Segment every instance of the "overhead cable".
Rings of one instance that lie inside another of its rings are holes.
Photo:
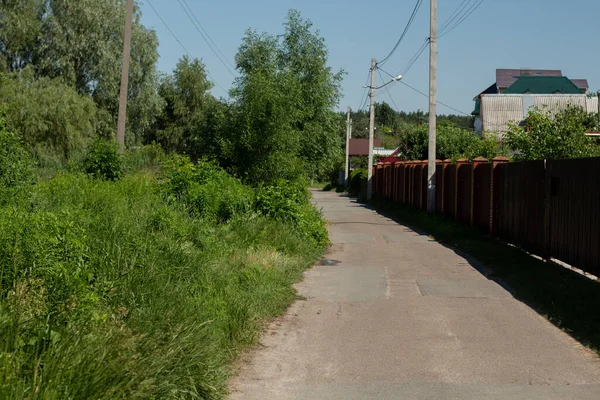
[[[147,0],[148,4],[152,9],[163,24],[169,32],[188,56],[192,57],[190,53],[175,34],[153,5],[151,0]],[[216,81],[209,73],[205,68],[206,75],[214,82],[214,84],[222,89],[227,95],[228,91]]]
[[[415,6],[411,15],[405,27],[403,32],[393,48],[390,52],[385,58],[377,63],[383,66],[395,52],[406,35],[408,31],[413,23],[416,16],[424,0],[417,0]]]

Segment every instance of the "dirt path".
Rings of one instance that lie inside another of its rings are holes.
[[[246,356],[239,375],[231,381],[231,399],[295,399],[299,400],[332,399],[528,399],[553,400],[600,399],[600,359],[513,297],[503,288],[480,273],[474,264],[452,250],[337,193],[314,191],[314,200],[330,222],[330,235],[334,244],[327,256],[333,265],[318,266],[307,272],[304,281],[297,286],[300,294],[306,298],[295,303],[284,316],[271,325],[258,346]]]

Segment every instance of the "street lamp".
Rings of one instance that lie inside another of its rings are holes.
[[[397,77],[393,77],[390,81],[380,86],[375,86],[375,78],[376,60],[372,58],[371,73],[371,86],[363,86],[371,89],[370,98],[370,114],[369,137],[368,171],[367,192],[367,200],[372,200],[373,181],[372,183],[373,157],[374,128],[375,106],[375,90],[380,89],[394,82],[398,82],[402,79],[402,75],[398,75]]]

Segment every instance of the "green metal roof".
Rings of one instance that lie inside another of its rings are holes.
[[[479,98],[478,97],[475,101],[475,108],[473,112],[471,114],[475,116],[479,116],[481,112],[481,99]]]
[[[527,93],[538,94],[553,94],[557,93],[568,94],[581,94],[580,89],[571,80],[566,77],[552,76],[521,76],[518,80],[509,87],[503,94],[523,94]]]

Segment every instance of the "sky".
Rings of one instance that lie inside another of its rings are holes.
[[[438,114],[471,113],[474,106],[473,97],[495,82],[495,69],[501,68],[561,69],[566,77],[588,79],[591,90],[600,90],[600,0],[485,0],[466,20],[438,40],[438,102]],[[348,105],[355,111],[365,104],[364,90],[372,57],[381,60],[389,54],[403,31],[417,0],[226,0],[212,1],[186,0],[204,30],[223,54],[224,63],[234,63],[235,54],[247,29],[281,35],[287,11],[292,8],[299,10],[305,19],[310,19],[325,39],[329,52],[329,65],[336,71],[342,69],[346,72],[342,86],[343,96],[337,108],[344,111]],[[143,25],[156,30],[159,40],[159,71],[171,72],[179,59],[186,53],[203,61],[215,86],[211,91],[215,96],[227,98],[227,91],[233,83],[236,71],[229,71],[211,50],[184,11],[178,0],[140,0]],[[413,24],[395,52],[381,68],[393,76],[401,72],[429,35],[429,0],[424,0]],[[405,111],[428,110],[428,98],[402,83],[394,83],[376,92],[376,101],[385,101],[393,107]],[[424,93],[428,93],[429,48],[403,77],[403,82]],[[438,27],[442,26],[464,0],[438,0]],[[377,85],[389,81],[389,76],[377,74]],[[185,48],[185,52],[169,30],[169,28]],[[158,15],[166,22],[167,28]]]

